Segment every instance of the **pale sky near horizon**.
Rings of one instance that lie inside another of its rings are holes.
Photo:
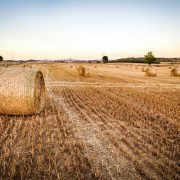
[[[152,50],[157,57],[180,57],[180,0],[23,0],[0,0],[0,54],[6,59],[61,59],[65,58],[86,59],[100,59],[103,53],[113,59],[127,57],[143,57],[146,52]]]

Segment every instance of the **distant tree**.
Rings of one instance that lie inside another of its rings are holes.
[[[150,51],[143,57],[145,58],[145,62],[149,64],[150,66],[150,64],[155,62],[156,60],[155,56],[154,56],[152,51]]]
[[[107,63],[108,61],[108,56],[104,56],[102,57],[103,63]]]
[[[0,57],[0,61],[3,61],[3,57],[1,55]]]

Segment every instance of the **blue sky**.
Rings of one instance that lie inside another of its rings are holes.
[[[180,57],[180,0],[90,0],[25,0],[0,0],[0,5],[1,9],[0,14],[0,54],[6,59],[32,59],[43,59],[47,58],[52,59],[70,58],[91,59],[100,59],[103,53],[107,55],[112,59],[124,57],[136,57],[143,56],[147,51],[152,50],[157,57]]]

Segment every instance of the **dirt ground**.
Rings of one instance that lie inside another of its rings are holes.
[[[0,175],[1,179],[13,178],[16,179],[129,179],[179,179],[179,171],[180,145],[179,141],[180,123],[180,78],[170,76],[170,72],[173,65],[164,64],[151,66],[157,70],[157,77],[146,77],[140,69],[147,65],[139,64],[82,64],[86,69],[85,77],[80,77],[76,69],[77,64],[69,63],[53,63],[51,64],[31,64],[24,68],[31,68],[40,69],[44,74],[46,85],[46,104],[45,111],[38,115],[28,116],[14,116],[0,115]],[[23,66],[21,65],[14,65],[12,68]]]

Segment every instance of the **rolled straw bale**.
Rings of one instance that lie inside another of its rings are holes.
[[[26,67],[31,68],[32,68],[32,65],[31,64],[27,64]]]
[[[79,74],[79,76],[83,76],[84,78],[85,74],[85,67],[81,65],[80,66],[76,68]]]
[[[180,77],[180,67],[175,67],[177,68],[173,68],[171,71],[171,76],[178,77]]]
[[[158,76],[157,75],[157,71],[151,68],[147,68],[145,71],[145,76],[154,77]]]
[[[27,68],[28,69],[16,68],[12,69],[4,70],[2,74],[0,76],[0,114],[15,115],[30,115],[39,113],[44,109],[45,101],[45,85],[43,75],[41,71],[38,71]]]
[[[44,80],[47,80],[49,76],[49,72],[48,68],[44,66],[39,66],[41,67],[34,67],[33,69],[37,71],[41,71],[43,74]]]
[[[145,72],[146,70],[145,66],[144,68],[143,66],[141,69],[142,72]]]

